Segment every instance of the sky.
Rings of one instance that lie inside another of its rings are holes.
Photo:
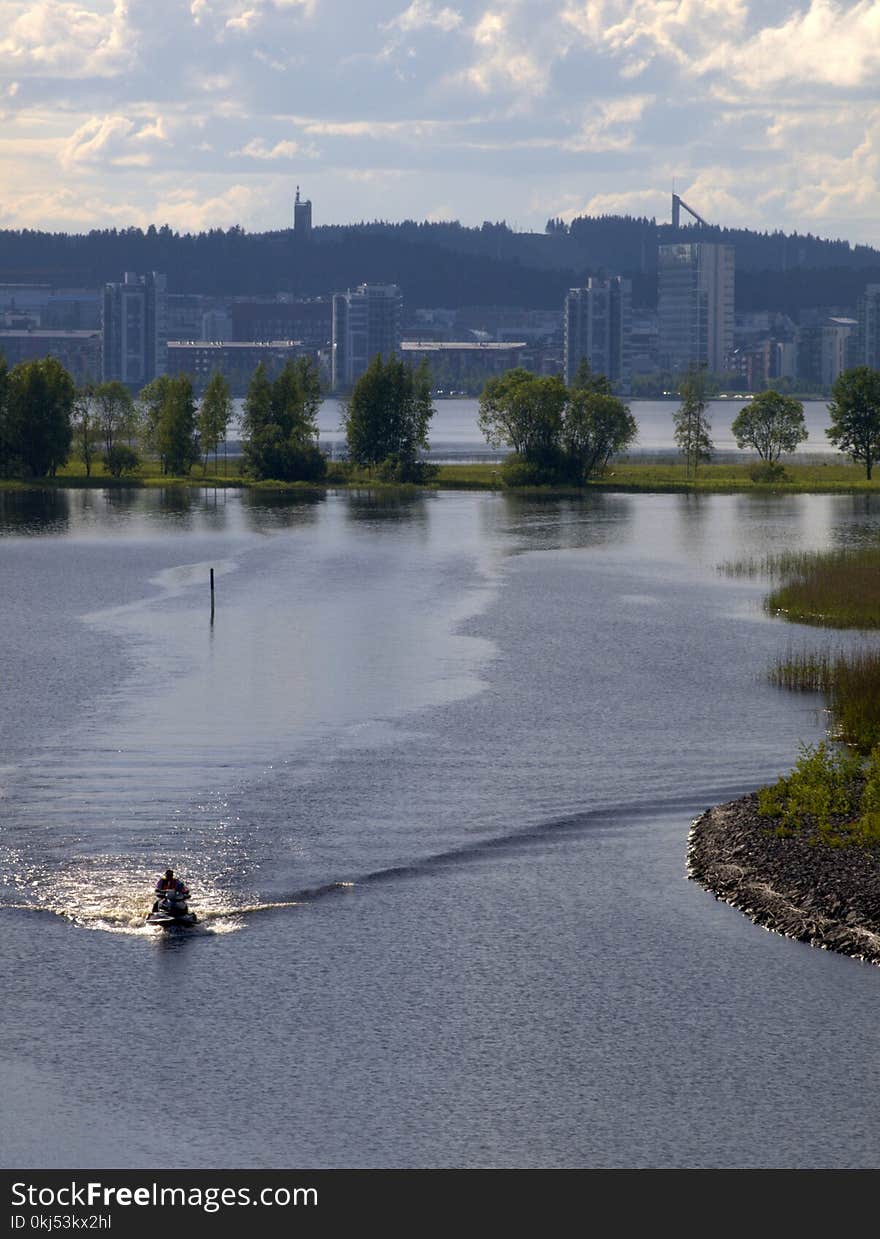
[[[548,217],[627,212],[668,220],[672,186],[709,222],[730,226],[816,233],[880,246],[880,0],[382,0],[0,0],[0,227],[82,231],[95,227],[165,224],[183,232],[238,224],[252,232],[289,227],[295,187],[312,200],[315,225],[377,219],[504,220],[519,230],[542,230]]]

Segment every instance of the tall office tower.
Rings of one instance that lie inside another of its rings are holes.
[[[658,256],[658,276],[659,358],[661,367],[681,374],[691,366],[704,365],[712,373],[722,373],[733,346],[734,323],[735,252],[733,246],[701,242],[660,245]]]
[[[626,392],[630,384],[631,306],[631,281],[618,277],[587,279],[586,287],[571,289],[566,297],[564,312],[564,370],[566,384],[572,383],[581,360],[586,359],[592,371],[605,376]]]
[[[334,295],[332,315],[332,386],[335,391],[349,389],[364,372],[377,353],[386,358],[400,350],[402,298],[398,285],[363,284],[352,290]]]
[[[294,230],[297,236],[308,238],[312,231],[312,205],[310,200],[301,200],[299,186],[297,186],[294,207]]]
[[[104,286],[102,314],[102,373],[105,381],[115,379],[131,387],[140,387],[167,371],[167,310],[166,299],[167,277],[154,271],[141,276],[126,271],[123,283],[109,283]]]
[[[857,364],[880,369],[880,284],[868,284],[858,304],[858,343]]]

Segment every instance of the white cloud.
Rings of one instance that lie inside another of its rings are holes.
[[[68,169],[80,164],[110,161],[125,150],[125,141],[134,129],[134,124],[129,118],[122,116],[92,117],[73,132],[61,153],[60,158],[61,165]]]
[[[646,109],[655,100],[653,95],[630,95],[602,102],[592,107],[580,126],[579,131],[561,142],[565,149],[578,152],[594,152],[627,149],[633,145],[636,125],[642,118]]]
[[[721,70],[752,90],[765,92],[768,87],[789,81],[844,87],[858,86],[871,80],[880,66],[880,4],[875,0],[858,0],[856,4],[845,5],[829,0],[811,0],[808,10],[795,12],[780,25],[766,27],[740,45],[728,44],[712,50],[695,66],[698,72]]]
[[[808,0],[807,7],[795,7],[782,22],[761,24],[762,5],[752,0],[591,0],[566,0],[561,13],[562,22],[575,30],[588,45],[604,48],[621,58],[624,75],[638,75],[658,57],[672,61],[685,73],[697,77],[712,73],[759,91],[788,80],[847,87],[867,82],[880,64],[880,3],[876,0]]]
[[[284,159],[290,159],[296,156],[314,158],[317,152],[314,147],[303,147],[295,141],[283,140],[270,147],[261,138],[253,138],[240,149],[233,152],[233,154],[260,160],[269,161]]]
[[[198,231],[239,224],[253,214],[259,191],[236,183],[218,195],[207,197],[201,196],[194,186],[171,190],[162,197],[160,212],[162,221],[181,231]]]
[[[193,0],[190,10],[195,24],[201,25],[208,16],[221,20],[223,31],[246,34],[278,17],[285,21],[288,15],[294,14],[312,18],[316,10],[316,0],[218,0],[214,3],[209,0]]]
[[[560,217],[569,221],[577,216],[586,215],[617,214],[645,215],[661,218],[664,210],[668,209],[669,193],[665,190],[650,188],[631,191],[617,191],[595,194],[585,201],[581,200],[559,212]]]
[[[59,160],[63,168],[69,170],[88,165],[147,166],[153,161],[151,155],[137,148],[136,143],[165,142],[168,138],[165,122],[161,116],[139,127],[129,117],[121,115],[92,116],[75,130],[60,149]]]
[[[667,57],[684,67],[691,64],[695,57],[704,54],[726,36],[739,36],[745,27],[749,10],[745,0],[606,0],[571,0],[563,6],[560,16],[562,23],[578,32],[586,42],[620,55],[631,73],[642,71],[655,56]]]
[[[56,74],[63,78],[89,78],[115,75],[132,63],[137,54],[137,37],[128,20],[129,12],[126,0],[114,0],[109,6],[106,2],[91,6],[73,0],[39,0],[24,3],[20,0],[8,0],[4,5],[4,20],[0,46],[0,65],[19,74]]]
[[[470,65],[460,77],[486,96],[498,88],[527,98],[543,94],[547,86],[553,60],[544,54],[542,40],[537,37],[536,29],[521,21],[523,13],[519,0],[496,0],[496,7],[485,12],[470,33],[476,54]]]
[[[447,33],[460,27],[464,20],[460,12],[448,6],[438,7],[430,0],[412,0],[410,6],[380,28],[388,30],[397,29],[404,33],[426,28],[434,28]]]

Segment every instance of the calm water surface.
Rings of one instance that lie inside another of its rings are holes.
[[[6,998],[0,1023],[0,1162],[3,1166],[169,1166],[157,1097],[172,1083],[185,1121],[172,1163],[183,1166],[876,1166],[880,971],[767,934],[684,878],[689,822],[705,806],[756,786],[789,767],[799,742],[823,734],[819,700],[772,690],[761,677],[774,655],[818,637],[762,615],[762,583],[722,577],[719,561],[776,549],[848,544],[877,536],[880,507],[868,497],[600,495],[575,502],[527,502],[499,494],[426,494],[404,499],[344,493],[314,500],[174,492],[0,494],[0,909]],[[189,935],[163,936],[141,925],[156,874],[170,862],[188,877],[203,924]],[[208,567],[217,577],[217,620],[209,624]]]
[[[430,453],[440,458],[475,457],[484,456],[502,458],[504,454],[488,447],[478,425],[478,401],[474,398],[450,399],[437,400],[430,430]],[[633,446],[633,454],[675,451],[673,415],[679,404],[672,400],[629,400],[630,407],[639,427],[638,439]],[[707,415],[711,428],[711,436],[717,450],[723,452],[739,452],[730,424],[747,402],[741,398],[709,401]],[[808,438],[798,449],[799,454],[835,454],[825,433],[829,420],[827,402],[819,400],[803,401]],[[344,434],[340,429],[344,406],[337,399],[327,399],[322,404],[318,417],[322,445],[338,450],[344,443]]]

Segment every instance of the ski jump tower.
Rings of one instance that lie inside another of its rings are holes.
[[[673,192],[672,197],[672,227],[677,230],[681,227],[681,219],[680,214],[682,208],[696,221],[704,227],[708,227],[707,222],[682,199],[677,193]]]

